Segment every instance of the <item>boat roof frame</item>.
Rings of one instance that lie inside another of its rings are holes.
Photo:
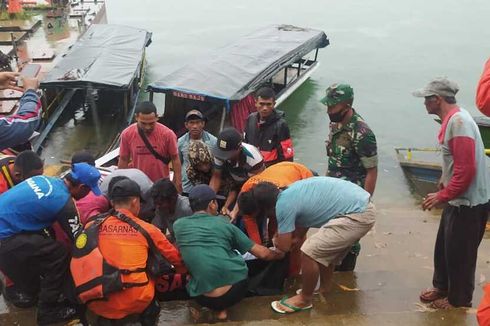
[[[169,94],[177,92],[197,97],[208,102],[214,102],[223,103],[229,110],[231,101],[238,101],[247,96],[262,84],[269,80],[282,69],[291,65],[313,51],[329,45],[329,40],[323,31],[289,25],[271,25],[247,35],[226,46],[217,49],[202,60],[196,61],[177,70],[158,81],[151,83],[146,89],[151,93],[164,93]],[[257,42],[262,42],[263,46],[257,46]],[[315,61],[318,56],[315,52]],[[240,76],[239,81],[235,80]]]
[[[89,28],[47,75],[41,83],[40,87],[44,89],[56,88],[75,89],[89,89],[87,88],[127,91],[138,74],[143,64],[145,53],[145,49],[151,42],[152,33],[143,29],[120,25],[108,24],[93,24]],[[71,72],[77,74],[76,79],[61,79]]]

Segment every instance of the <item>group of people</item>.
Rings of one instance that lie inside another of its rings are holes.
[[[189,296],[216,313],[218,319],[227,319],[227,309],[257,289],[257,282],[252,282],[251,262],[259,262],[259,269],[265,273],[274,265],[272,280],[301,275],[302,286],[294,296],[271,302],[272,309],[278,313],[287,314],[311,309],[315,292],[327,295],[334,270],[353,270],[360,251],[359,241],[375,225],[376,209],[372,201],[377,179],[377,147],[374,133],[353,106],[354,92],[349,84],[332,84],[321,100],[331,121],[327,140],[328,172],[322,176],[294,160],[293,143],[283,113],[275,109],[275,94],[271,88],[263,87],[255,92],[256,110],[247,118],[244,135],[234,128],[226,128],[215,136],[205,130],[206,114],[192,107],[185,116],[186,133],[178,139],[173,131],[159,122],[155,105],[150,102],[139,102],[136,111],[136,122],[122,132],[118,169],[103,177],[95,165],[95,159],[88,151],[77,152],[72,156],[70,170],[61,177],[43,176],[43,162],[36,153],[25,149],[16,156],[4,155],[0,159],[0,270],[4,276],[3,295],[19,307],[37,306],[37,322],[42,325],[83,317],[87,308],[95,315],[100,325],[136,320],[143,325],[155,325],[160,309],[154,290],[159,278],[179,274]],[[439,139],[443,152],[443,173],[439,191],[424,198],[422,209],[444,206],[434,254],[434,286],[422,292],[419,299],[438,309],[471,306],[478,246],[484,234],[490,196],[490,181],[485,162],[484,147],[476,125],[467,111],[458,106],[455,97],[459,86],[444,78],[438,78],[413,94],[423,98],[428,113],[438,115],[442,122]],[[27,89],[20,103],[34,111],[35,93]],[[17,119],[34,119],[35,114],[24,114],[1,121],[11,128]],[[0,74],[0,85],[7,88],[11,77]],[[7,147],[23,144],[28,138],[16,143],[7,143]]]

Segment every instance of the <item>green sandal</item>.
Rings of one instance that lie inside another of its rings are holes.
[[[271,307],[275,312],[283,314],[288,314],[297,312],[304,311],[312,309],[313,305],[311,303],[309,306],[303,307],[297,307],[289,304],[285,302],[288,298],[287,296],[278,301],[274,301],[271,303]],[[280,309],[278,305],[280,305],[279,304],[292,310],[293,311],[285,311]]]

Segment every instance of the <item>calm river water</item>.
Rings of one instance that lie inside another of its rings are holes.
[[[490,55],[490,29],[487,21],[490,16],[490,0],[422,0],[400,1],[380,0],[362,1],[346,0],[342,1],[310,0],[239,1],[217,0],[207,1],[193,0],[171,1],[145,0],[107,0],[108,22],[145,28],[153,33],[153,42],[147,50],[148,67],[146,76],[147,82],[155,81],[185,64],[206,55],[208,51],[223,45],[264,25],[282,23],[324,29],[332,44],[320,52],[321,65],[309,81],[294,93],[280,108],[285,111],[292,133],[297,154],[296,159],[321,173],[325,172],[327,163],[324,144],[328,131],[328,118],[323,107],[318,100],[328,85],[335,82],[348,82],[354,87],[355,97],[354,106],[370,125],[376,134],[379,146],[380,170],[375,200],[379,203],[387,203],[409,207],[415,204],[392,149],[396,146],[435,147],[438,125],[427,115],[421,99],[411,97],[411,91],[426,84],[431,77],[444,75],[457,81],[461,88],[458,99],[462,106],[477,114],[474,104],[475,87],[485,61]],[[163,95],[155,98],[163,111]]]

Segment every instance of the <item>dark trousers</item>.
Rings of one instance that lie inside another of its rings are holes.
[[[232,285],[232,286],[226,293],[219,297],[209,297],[202,295],[195,297],[195,299],[200,305],[208,308],[214,311],[221,311],[226,309],[234,305],[242,300],[246,296],[248,289],[248,279],[245,279]]]
[[[454,306],[471,306],[475,280],[475,273],[478,247],[484,234],[488,215],[488,205],[485,204],[472,207],[464,206],[457,207],[449,205],[443,210],[435,246],[434,255],[434,266],[433,285],[434,287],[448,292],[448,302]]]
[[[34,295],[39,291],[39,301],[40,305],[56,302],[63,291],[64,283],[68,276],[69,260],[69,255],[66,249],[58,242],[41,234],[19,234],[0,241],[0,269],[18,286],[21,291]]]

